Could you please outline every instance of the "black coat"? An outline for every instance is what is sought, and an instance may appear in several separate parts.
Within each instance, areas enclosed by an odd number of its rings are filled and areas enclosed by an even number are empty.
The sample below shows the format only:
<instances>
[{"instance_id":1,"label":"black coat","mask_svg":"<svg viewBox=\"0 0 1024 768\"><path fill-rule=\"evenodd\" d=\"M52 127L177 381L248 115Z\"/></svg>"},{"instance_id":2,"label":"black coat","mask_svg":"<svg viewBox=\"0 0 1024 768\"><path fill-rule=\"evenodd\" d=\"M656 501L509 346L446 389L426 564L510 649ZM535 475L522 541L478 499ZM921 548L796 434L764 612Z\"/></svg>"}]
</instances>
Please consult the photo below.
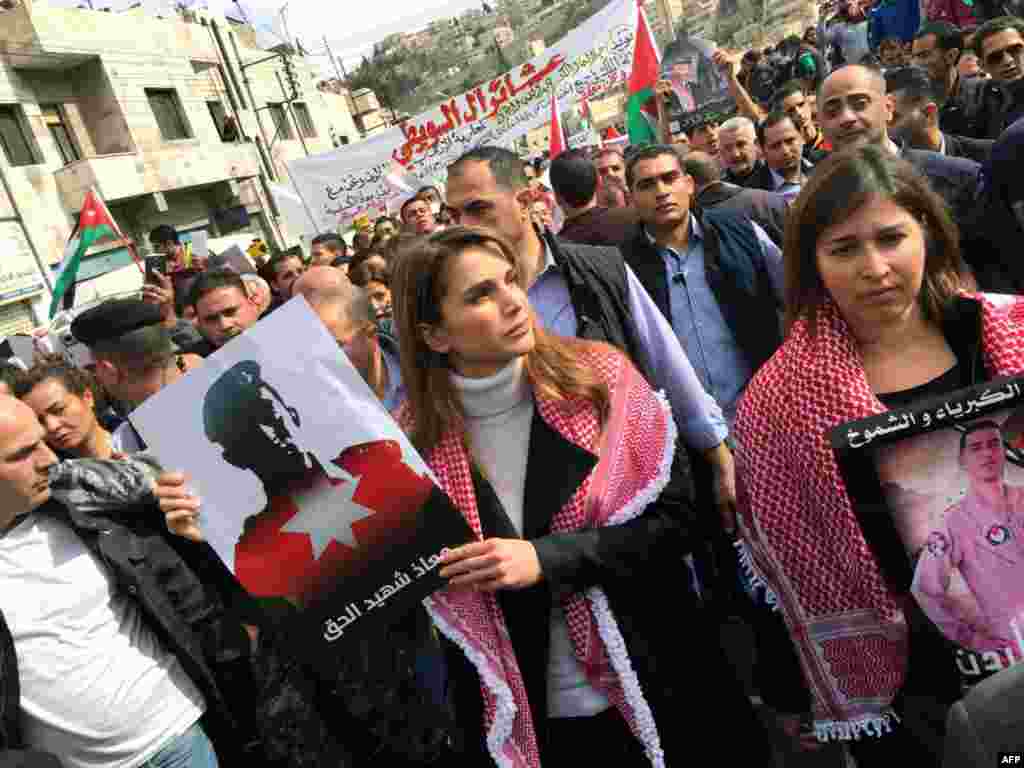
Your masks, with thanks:
<instances>
[{"instance_id":1,"label":"black coat","mask_svg":"<svg viewBox=\"0 0 1024 768\"><path fill-rule=\"evenodd\" d=\"M696 195L693 202L701 209L715 209L735 212L757 223L779 247L783 247L786 216L789 210L789 204L783 196L766 190L745 188L725 182L719 182L707 186Z\"/></svg>"},{"instance_id":2,"label":"black coat","mask_svg":"<svg viewBox=\"0 0 1024 768\"><path fill-rule=\"evenodd\" d=\"M638 518L624 524L566 534L550 534L551 519L570 499L597 463L596 456L565 439L536 413L531 428L525 485L523 537L535 545L545 581L529 589L499 592L499 599L528 695L543 762L546 742L546 685L552 590L580 591L596 585L604 589L627 646L630 659L655 718L668 765L682 765L692 753L694 743L729 745L737 764L766 765L770 760L763 730L719 646L714 625L703 614L687 585L688 575L681 556L692 548L691 514L679 514L689 503L685 479L674 475L662 493ZM446 641L458 721L468 739L464 765L491 765L483 739L483 716L479 677L460 649ZM484 535L520 539L488 481L474 472L476 499Z\"/></svg>"},{"instance_id":3,"label":"black coat","mask_svg":"<svg viewBox=\"0 0 1024 768\"><path fill-rule=\"evenodd\" d=\"M724 180L734 185L749 189L757 189L772 192L775 190L775 184L770 169L763 159L757 161L751 173L744 177L740 178L728 171L724 176Z\"/></svg>"},{"instance_id":4,"label":"black coat","mask_svg":"<svg viewBox=\"0 0 1024 768\"><path fill-rule=\"evenodd\" d=\"M948 156L968 159L983 165L988 162L994 141L986 139L975 139L948 134L944 134L945 142L945 152Z\"/></svg>"}]
</instances>

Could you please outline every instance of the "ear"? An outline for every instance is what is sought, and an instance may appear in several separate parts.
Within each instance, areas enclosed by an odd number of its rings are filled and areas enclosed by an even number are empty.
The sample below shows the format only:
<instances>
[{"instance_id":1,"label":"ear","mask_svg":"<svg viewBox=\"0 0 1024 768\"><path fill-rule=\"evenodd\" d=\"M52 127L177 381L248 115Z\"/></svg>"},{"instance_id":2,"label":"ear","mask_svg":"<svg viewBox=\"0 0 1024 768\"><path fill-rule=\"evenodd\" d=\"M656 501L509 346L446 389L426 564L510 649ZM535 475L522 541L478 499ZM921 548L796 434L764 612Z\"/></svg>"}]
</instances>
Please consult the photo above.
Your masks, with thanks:
<instances>
[{"instance_id":1,"label":"ear","mask_svg":"<svg viewBox=\"0 0 1024 768\"><path fill-rule=\"evenodd\" d=\"M947 66L952 67L956 66L962 53L960 49L955 48L945 52L944 54Z\"/></svg>"},{"instance_id":2,"label":"ear","mask_svg":"<svg viewBox=\"0 0 1024 768\"><path fill-rule=\"evenodd\" d=\"M94 374L96 378L102 385L107 386L107 382L116 382L118 377L118 368L111 362L104 359L98 359L95 364Z\"/></svg>"},{"instance_id":3,"label":"ear","mask_svg":"<svg viewBox=\"0 0 1024 768\"><path fill-rule=\"evenodd\" d=\"M930 125L931 123L937 124L939 119L939 107L933 102L931 102L926 104L923 111Z\"/></svg>"},{"instance_id":4,"label":"ear","mask_svg":"<svg viewBox=\"0 0 1024 768\"><path fill-rule=\"evenodd\" d=\"M886 115L886 125L892 124L895 110L894 103L894 97L890 95L885 95L884 104Z\"/></svg>"},{"instance_id":5,"label":"ear","mask_svg":"<svg viewBox=\"0 0 1024 768\"><path fill-rule=\"evenodd\" d=\"M420 329L424 342L431 351L440 354L446 354L451 351L452 344L449 334L441 326L433 326L421 324Z\"/></svg>"},{"instance_id":6,"label":"ear","mask_svg":"<svg viewBox=\"0 0 1024 768\"><path fill-rule=\"evenodd\" d=\"M528 187L524 187L524 188L515 193L515 198L519 206L521 215L524 221L528 221L530 218L530 208L532 201L532 194Z\"/></svg>"},{"instance_id":7,"label":"ear","mask_svg":"<svg viewBox=\"0 0 1024 768\"><path fill-rule=\"evenodd\" d=\"M95 410L95 398L92 391L90 387L86 387L82 397L83 401L90 410Z\"/></svg>"}]
</instances>

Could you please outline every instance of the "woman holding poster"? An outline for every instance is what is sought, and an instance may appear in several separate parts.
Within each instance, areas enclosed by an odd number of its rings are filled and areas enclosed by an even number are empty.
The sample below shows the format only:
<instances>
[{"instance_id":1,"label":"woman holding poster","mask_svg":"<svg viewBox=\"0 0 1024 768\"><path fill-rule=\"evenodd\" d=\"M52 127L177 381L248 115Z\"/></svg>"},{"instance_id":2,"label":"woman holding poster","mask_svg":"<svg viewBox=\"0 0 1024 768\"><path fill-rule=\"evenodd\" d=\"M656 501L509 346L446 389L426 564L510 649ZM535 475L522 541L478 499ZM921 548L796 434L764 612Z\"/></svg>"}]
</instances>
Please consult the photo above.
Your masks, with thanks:
<instances>
[{"instance_id":1,"label":"woman holding poster","mask_svg":"<svg viewBox=\"0 0 1024 768\"><path fill-rule=\"evenodd\" d=\"M895 589L859 524L828 439L830 428L949 392L990 377L1020 373L1024 366L1022 300L967 294L957 232L943 204L912 167L883 149L868 147L826 159L796 201L785 242L788 338L751 382L737 415L737 460L743 536L753 568L777 594L813 696L814 728L819 739L843 739L862 767L902 764L901 757L920 765L923 748L931 750L938 764L945 711L959 693L951 652L939 667L923 654L943 641L907 597L908 586ZM910 711L909 701L934 700L935 712Z\"/></svg>"},{"instance_id":2,"label":"woman holding poster","mask_svg":"<svg viewBox=\"0 0 1024 768\"><path fill-rule=\"evenodd\" d=\"M449 585L427 601L432 618L446 638L458 723L479 752L478 763L531 768L584 764L624 767L682 765L695 737L725 744L739 764L766 764L770 760L748 704L689 598L681 556L688 545L678 524L680 504L689 504L681 478L672 471L677 432L666 400L655 393L622 354L607 346L552 336L535 323L511 247L486 231L457 227L435 235L402 255L394 274L395 309L408 402L401 415L415 445L479 539L452 551L441 562ZM664 631L665 609L679 617L686 633ZM715 692L705 699L693 692L703 689Z\"/></svg>"}]
</instances>

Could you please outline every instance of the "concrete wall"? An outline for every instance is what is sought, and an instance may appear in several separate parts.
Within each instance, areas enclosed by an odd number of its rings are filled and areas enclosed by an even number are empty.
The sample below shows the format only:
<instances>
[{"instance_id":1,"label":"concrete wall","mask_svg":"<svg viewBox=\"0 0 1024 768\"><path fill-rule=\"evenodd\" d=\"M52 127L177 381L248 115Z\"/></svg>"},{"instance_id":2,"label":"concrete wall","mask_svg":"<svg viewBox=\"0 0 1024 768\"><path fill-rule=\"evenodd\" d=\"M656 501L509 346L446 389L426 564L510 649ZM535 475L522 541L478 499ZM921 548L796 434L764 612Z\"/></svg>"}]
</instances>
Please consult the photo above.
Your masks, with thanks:
<instances>
[{"instance_id":1,"label":"concrete wall","mask_svg":"<svg viewBox=\"0 0 1024 768\"><path fill-rule=\"evenodd\" d=\"M143 242L151 227L163 222L182 228L208 224L210 208L244 204L254 217L270 209L258 177L262 166L256 143L262 122L269 140L274 126L264 107L285 99L275 72L285 73L278 58L245 69L248 86L243 85L241 66L270 55L256 47L253 31L216 18L227 46L227 57L238 74L242 109L236 114L227 91L234 86L222 73L226 65L209 25L175 20L28 4L0 15L0 103L19 103L43 162L25 167L8 167L1 152L0 161L35 247L47 263L58 262L86 189L97 185L126 233ZM353 143L360 138L345 97L319 92L314 85L321 76L316 64L297 57L294 61L303 101L317 133L301 142L298 125L292 122L293 138L266 147L275 175L286 182L285 164L292 159L333 149L332 137L344 135ZM169 142L162 136L146 94L146 88L174 89L191 136ZM60 103L82 160L65 167L38 105ZM226 114L236 116L247 141L224 143L207 107L210 101L220 102ZM10 215L11 205L0 192L0 216ZM161 192L166 211L152 195Z\"/></svg>"}]
</instances>

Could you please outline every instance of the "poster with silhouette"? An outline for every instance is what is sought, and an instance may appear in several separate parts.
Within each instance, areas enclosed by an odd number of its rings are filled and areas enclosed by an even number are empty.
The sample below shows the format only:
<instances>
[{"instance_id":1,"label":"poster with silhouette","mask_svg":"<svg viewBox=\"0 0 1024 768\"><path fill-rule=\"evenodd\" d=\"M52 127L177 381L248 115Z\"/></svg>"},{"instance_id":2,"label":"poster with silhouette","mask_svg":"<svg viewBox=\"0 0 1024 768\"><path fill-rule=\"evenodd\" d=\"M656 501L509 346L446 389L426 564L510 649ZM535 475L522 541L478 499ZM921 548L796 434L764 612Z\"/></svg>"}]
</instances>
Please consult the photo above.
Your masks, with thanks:
<instances>
[{"instance_id":1,"label":"poster with silhouette","mask_svg":"<svg viewBox=\"0 0 1024 768\"><path fill-rule=\"evenodd\" d=\"M862 529L889 582L910 593L924 614L957 651L957 662L966 683L1024 659L1024 390L1024 378L1006 378L952 393L946 397L840 426L832 432L832 443Z\"/></svg>"},{"instance_id":2,"label":"poster with silhouette","mask_svg":"<svg viewBox=\"0 0 1024 768\"><path fill-rule=\"evenodd\" d=\"M665 47L662 58L661 78L672 85L672 95L669 106L672 121L677 123L685 131L692 125L710 117L720 121L733 112L735 107L726 80L711 58L716 48L714 43L690 35L681 35Z\"/></svg>"},{"instance_id":3,"label":"poster with silhouette","mask_svg":"<svg viewBox=\"0 0 1024 768\"><path fill-rule=\"evenodd\" d=\"M468 542L472 535L462 516L436 486L424 462L302 297L297 297L207 358L204 364L145 402L130 416L134 426L165 468L183 471L202 502L199 523L205 539L252 595L269 600L285 600L302 612L302 638L312 653L400 613L443 585L437 571L442 550Z\"/></svg>"}]
</instances>

